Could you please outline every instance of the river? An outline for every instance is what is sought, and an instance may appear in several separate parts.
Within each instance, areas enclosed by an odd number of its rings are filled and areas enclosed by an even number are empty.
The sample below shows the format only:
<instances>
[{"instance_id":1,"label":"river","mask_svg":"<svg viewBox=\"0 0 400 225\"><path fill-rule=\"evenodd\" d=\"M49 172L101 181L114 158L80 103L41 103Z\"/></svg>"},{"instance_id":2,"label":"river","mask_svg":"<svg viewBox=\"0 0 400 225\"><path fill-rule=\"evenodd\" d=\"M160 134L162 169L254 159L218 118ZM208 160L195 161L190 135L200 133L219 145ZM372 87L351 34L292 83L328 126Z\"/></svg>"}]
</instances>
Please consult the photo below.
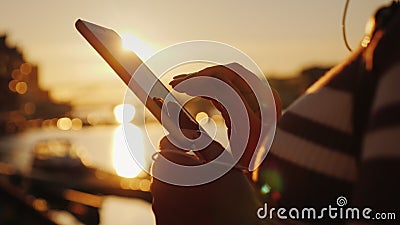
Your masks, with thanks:
<instances>
[{"instance_id":1,"label":"river","mask_svg":"<svg viewBox=\"0 0 400 225\"><path fill-rule=\"evenodd\" d=\"M35 144L42 140L61 139L67 139L83 151L86 163L93 167L123 176L131 177L136 175L141 170L134 161L128 150L123 133L128 130L130 146L134 146L135 156L136 160L142 161L144 166L147 168L151 165L151 155L155 152L155 147L164 134L162 127L157 123L151 123L146 125L146 127L139 127L129 123L129 124L123 127L120 125L88 126L78 130L61 130L54 127L50 128L32 129L16 135L0 138L0 157L2 161L12 165L22 172L29 174L31 167L33 155L32 151ZM100 212L100 217L101 225L125 224L133 224L150 225L155 224L153 212L149 203L138 199L131 199L112 196L108 196L103 202ZM220 119L218 125L212 120L208 120L201 125L219 141L226 144L227 139L226 134L226 129ZM65 220L64 224L70 225L75 224L66 216L62 216L61 220ZM149 137L153 144L151 144L145 137Z\"/></svg>"},{"instance_id":2,"label":"river","mask_svg":"<svg viewBox=\"0 0 400 225\"><path fill-rule=\"evenodd\" d=\"M0 149L2 157L2 161L12 165L22 172L29 173L31 168L32 156L33 158L32 150L34 145L41 140L58 139L67 139L80 148L85 152L85 156L90 162L91 166L113 173L117 173L118 164L122 173L132 173L132 165L136 165L125 148L121 147L124 140L121 136L121 126L101 126L85 127L78 131L69 130L65 131L54 128L29 130L16 135L0 138ZM154 216L151 209L151 204L138 199L132 199L110 196L105 198L100 211L100 220L102 225L125 224L137 224L150 225L155 224L154 220ZM159 127L154 129L151 133L159 138L162 136L162 129ZM66 224L72 224L73 222L67 215L59 219ZM149 156L148 150L151 146L144 147L142 142L136 147L141 147L143 151L147 151ZM133 125L133 129L139 131L138 135L140 136L140 128ZM117 163L118 159L124 159L125 162ZM140 141L140 138L135 138Z\"/></svg>"}]
</instances>

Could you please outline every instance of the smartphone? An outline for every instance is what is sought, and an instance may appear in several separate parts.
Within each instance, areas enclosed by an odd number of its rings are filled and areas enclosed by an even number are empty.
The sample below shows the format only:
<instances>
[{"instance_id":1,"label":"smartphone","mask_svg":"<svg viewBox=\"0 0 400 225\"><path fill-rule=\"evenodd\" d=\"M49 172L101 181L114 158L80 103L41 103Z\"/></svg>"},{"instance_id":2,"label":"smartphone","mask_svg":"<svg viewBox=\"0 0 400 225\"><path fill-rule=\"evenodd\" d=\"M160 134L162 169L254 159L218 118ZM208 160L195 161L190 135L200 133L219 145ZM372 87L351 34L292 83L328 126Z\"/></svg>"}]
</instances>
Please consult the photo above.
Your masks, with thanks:
<instances>
[{"instance_id":1,"label":"smartphone","mask_svg":"<svg viewBox=\"0 0 400 225\"><path fill-rule=\"evenodd\" d=\"M179 115L191 120L196 127L194 133L206 135L206 139L211 140L206 131L204 130L184 107L179 104L179 102L164 85L133 51L124 49L122 45L122 40L118 33L111 29L107 28L79 19L75 23L76 28L80 33L101 56L112 68L123 81L162 125L181 146L194 147L192 143L188 143L188 140L182 134L181 129L176 121L176 118L172 118L168 112L159 101L160 99L173 98L173 102L177 103L181 111ZM199 152L194 153L200 158L204 159ZM192 135L194 139L201 135ZM134 73L140 68L140 73Z\"/></svg>"}]
</instances>

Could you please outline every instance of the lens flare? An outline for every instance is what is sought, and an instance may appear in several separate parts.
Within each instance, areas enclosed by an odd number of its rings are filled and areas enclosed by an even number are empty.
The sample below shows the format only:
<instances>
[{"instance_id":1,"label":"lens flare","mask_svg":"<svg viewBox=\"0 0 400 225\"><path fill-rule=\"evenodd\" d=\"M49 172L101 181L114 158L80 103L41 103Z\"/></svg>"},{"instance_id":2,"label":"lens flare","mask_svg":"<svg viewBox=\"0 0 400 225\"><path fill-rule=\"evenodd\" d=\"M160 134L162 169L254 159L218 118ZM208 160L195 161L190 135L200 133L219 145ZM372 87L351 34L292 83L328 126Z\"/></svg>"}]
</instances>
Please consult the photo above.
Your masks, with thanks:
<instances>
[{"instance_id":1,"label":"lens flare","mask_svg":"<svg viewBox=\"0 0 400 225\"><path fill-rule=\"evenodd\" d=\"M147 44L142 41L134 36L130 34L126 33L122 34L121 33L123 47L127 50L130 50L134 52L144 61L149 58L149 57L155 53L155 50Z\"/></svg>"}]
</instances>

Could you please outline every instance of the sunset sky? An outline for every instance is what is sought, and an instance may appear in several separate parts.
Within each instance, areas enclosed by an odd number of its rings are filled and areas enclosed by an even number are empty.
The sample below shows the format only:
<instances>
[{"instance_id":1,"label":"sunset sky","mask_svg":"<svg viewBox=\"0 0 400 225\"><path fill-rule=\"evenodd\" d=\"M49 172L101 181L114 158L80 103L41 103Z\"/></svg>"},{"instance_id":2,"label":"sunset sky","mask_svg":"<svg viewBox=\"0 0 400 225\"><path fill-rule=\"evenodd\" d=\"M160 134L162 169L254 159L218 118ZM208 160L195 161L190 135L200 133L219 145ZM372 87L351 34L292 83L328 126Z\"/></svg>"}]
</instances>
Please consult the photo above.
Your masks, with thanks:
<instances>
[{"instance_id":1,"label":"sunset sky","mask_svg":"<svg viewBox=\"0 0 400 225\"><path fill-rule=\"evenodd\" d=\"M124 90L123 85L103 61L77 32L74 27L75 20L80 18L112 28L121 33L129 33L157 50L184 41L202 39L220 41L236 47L247 54L268 74L292 74L304 67L317 64L332 65L346 58L349 53L346 49L342 39L341 26L341 19L345 1L312 0L292 1L285 0L221 1L204 0L200 1L143 1L125 0L115 1L93 0L81 1L75 0L63 1L41 0L32 1L12 0L0 0L0 34L7 33L9 44L22 50L27 60L39 66L40 83L44 88L52 91L52 96L59 100L71 101L76 104L83 104L122 101ZM351 46L355 47L363 35L365 23L378 7L391 1L359 0L351 0L349 7L347 21L347 33Z\"/></svg>"}]
</instances>

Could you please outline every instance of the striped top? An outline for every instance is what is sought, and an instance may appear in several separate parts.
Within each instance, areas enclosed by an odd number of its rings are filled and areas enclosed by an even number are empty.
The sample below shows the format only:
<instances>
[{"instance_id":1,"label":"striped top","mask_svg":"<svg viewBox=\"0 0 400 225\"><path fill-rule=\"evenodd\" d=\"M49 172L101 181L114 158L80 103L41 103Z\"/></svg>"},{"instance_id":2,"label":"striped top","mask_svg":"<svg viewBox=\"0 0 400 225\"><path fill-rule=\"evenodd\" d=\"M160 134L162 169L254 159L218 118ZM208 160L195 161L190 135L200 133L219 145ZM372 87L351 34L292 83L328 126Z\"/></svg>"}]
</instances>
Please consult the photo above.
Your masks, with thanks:
<instances>
[{"instance_id":1,"label":"striped top","mask_svg":"<svg viewBox=\"0 0 400 225\"><path fill-rule=\"evenodd\" d=\"M337 198L344 195L348 201L347 206L364 208L369 206L375 212L396 212L399 218L400 192L400 65L400 13L398 9L396 14L384 29L377 30L367 48L360 47L349 59L334 68L307 90L305 94L287 109L279 121L274 142L259 174L260 180L267 183L277 195L272 195L275 204L286 207L309 207L322 208L331 205L335 207ZM374 221L362 221L368 224ZM347 222L342 220L338 224Z\"/></svg>"}]
</instances>

